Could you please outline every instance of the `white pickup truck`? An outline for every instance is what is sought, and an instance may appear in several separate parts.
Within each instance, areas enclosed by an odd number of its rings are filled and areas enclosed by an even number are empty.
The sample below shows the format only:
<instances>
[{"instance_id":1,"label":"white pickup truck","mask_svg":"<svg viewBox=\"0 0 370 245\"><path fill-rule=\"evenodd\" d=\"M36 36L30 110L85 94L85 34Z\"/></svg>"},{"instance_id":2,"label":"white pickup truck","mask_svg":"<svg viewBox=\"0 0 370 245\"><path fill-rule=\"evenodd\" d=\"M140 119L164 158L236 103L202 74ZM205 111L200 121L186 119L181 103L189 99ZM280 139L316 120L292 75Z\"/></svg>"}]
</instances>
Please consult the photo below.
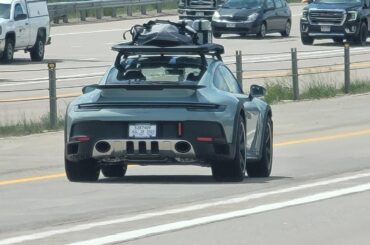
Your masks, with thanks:
<instances>
[{"instance_id":1,"label":"white pickup truck","mask_svg":"<svg viewBox=\"0 0 370 245\"><path fill-rule=\"evenodd\" d=\"M26 52L30 52L31 60L34 61L42 61L44 57L45 45L50 43L50 28L49 15L46 1L36 0L0 0L0 60L4 63L11 63L13 60L14 51L23 50Z\"/></svg>"}]
</instances>

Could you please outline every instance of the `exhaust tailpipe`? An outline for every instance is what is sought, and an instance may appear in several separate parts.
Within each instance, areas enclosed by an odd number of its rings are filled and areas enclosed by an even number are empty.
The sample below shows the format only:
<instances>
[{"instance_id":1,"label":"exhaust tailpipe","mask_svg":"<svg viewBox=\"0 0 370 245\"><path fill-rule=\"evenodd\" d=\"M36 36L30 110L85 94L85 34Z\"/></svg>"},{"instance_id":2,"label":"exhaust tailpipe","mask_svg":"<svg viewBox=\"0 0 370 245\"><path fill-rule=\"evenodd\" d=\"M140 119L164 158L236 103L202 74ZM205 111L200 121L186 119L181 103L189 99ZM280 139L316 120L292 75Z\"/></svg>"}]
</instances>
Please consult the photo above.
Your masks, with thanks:
<instances>
[{"instance_id":1,"label":"exhaust tailpipe","mask_svg":"<svg viewBox=\"0 0 370 245\"><path fill-rule=\"evenodd\" d=\"M107 153L111 148L111 147L110 143L109 143L105 141L101 141L97 143L95 147L98 152L103 153Z\"/></svg>"},{"instance_id":2,"label":"exhaust tailpipe","mask_svg":"<svg viewBox=\"0 0 370 245\"><path fill-rule=\"evenodd\" d=\"M191 150L191 146L188 142L184 141L180 141L176 143L175 146L175 150L180 153L186 153L190 151Z\"/></svg>"}]
</instances>

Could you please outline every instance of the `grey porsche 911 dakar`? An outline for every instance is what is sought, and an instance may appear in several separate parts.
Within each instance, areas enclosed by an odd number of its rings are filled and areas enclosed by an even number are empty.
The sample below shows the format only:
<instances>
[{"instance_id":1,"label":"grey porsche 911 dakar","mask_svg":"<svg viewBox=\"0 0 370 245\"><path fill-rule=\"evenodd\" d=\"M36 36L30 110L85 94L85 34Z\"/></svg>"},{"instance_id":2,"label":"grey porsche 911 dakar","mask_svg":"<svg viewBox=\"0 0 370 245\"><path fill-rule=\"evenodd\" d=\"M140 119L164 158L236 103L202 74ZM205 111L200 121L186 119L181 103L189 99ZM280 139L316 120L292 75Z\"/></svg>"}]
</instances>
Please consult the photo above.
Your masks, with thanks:
<instances>
[{"instance_id":1,"label":"grey porsche 911 dakar","mask_svg":"<svg viewBox=\"0 0 370 245\"><path fill-rule=\"evenodd\" d=\"M236 78L223 62L221 56L224 52L223 46L211 43L200 44L195 31L184 23L160 22L153 23L132 29L133 41L116 45L112 49L118 53L114 64L108 70L98 84L85 86L82 95L71 102L67 108L65 131L65 169L67 177L70 181L97 181L101 172L106 177L122 177L126 174L127 162L142 165L198 165L211 167L213 176L216 181L242 181L247 171L248 177L269 177L271 172L273 153L273 127L271 107L259 98L265 95L265 88L253 84L248 93L244 93Z\"/></svg>"}]
</instances>

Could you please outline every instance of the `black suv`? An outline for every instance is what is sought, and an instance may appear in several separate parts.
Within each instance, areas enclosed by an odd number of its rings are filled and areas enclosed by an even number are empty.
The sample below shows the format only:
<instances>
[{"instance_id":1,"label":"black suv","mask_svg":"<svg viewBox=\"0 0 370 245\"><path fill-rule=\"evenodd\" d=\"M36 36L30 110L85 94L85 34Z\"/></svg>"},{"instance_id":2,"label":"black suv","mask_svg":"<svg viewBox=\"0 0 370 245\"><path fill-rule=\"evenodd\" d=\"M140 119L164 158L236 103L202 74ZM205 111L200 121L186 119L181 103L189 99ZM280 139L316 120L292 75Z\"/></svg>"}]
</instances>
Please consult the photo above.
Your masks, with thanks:
<instances>
[{"instance_id":1,"label":"black suv","mask_svg":"<svg viewBox=\"0 0 370 245\"><path fill-rule=\"evenodd\" d=\"M315 39L332 39L337 43L342 43L344 39L354 42L363 46L366 46L366 40L370 32L370 0L310 0L308 5L304 7L300 23L301 39L303 44L308 45L312 45Z\"/></svg>"}]
</instances>

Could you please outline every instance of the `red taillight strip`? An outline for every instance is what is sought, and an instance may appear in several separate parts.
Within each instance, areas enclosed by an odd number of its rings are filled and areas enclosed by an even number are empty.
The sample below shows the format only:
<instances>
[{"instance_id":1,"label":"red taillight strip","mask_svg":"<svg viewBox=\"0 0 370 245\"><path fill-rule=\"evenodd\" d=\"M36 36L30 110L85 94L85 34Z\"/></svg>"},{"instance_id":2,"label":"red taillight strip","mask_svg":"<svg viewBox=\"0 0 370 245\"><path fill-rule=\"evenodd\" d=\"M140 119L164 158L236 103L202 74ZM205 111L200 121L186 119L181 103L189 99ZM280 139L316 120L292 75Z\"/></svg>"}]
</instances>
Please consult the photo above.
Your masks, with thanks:
<instances>
[{"instance_id":1,"label":"red taillight strip","mask_svg":"<svg viewBox=\"0 0 370 245\"><path fill-rule=\"evenodd\" d=\"M214 141L214 138L212 137L197 137L196 140L202 142L210 142Z\"/></svg>"},{"instance_id":2,"label":"red taillight strip","mask_svg":"<svg viewBox=\"0 0 370 245\"><path fill-rule=\"evenodd\" d=\"M70 141L71 139L71 141L84 142L90 141L90 137L88 136L82 135L78 135L80 136L75 136L71 137Z\"/></svg>"},{"instance_id":3,"label":"red taillight strip","mask_svg":"<svg viewBox=\"0 0 370 245\"><path fill-rule=\"evenodd\" d=\"M183 134L183 126L182 122L178 122L177 129L178 135L180 138Z\"/></svg>"}]
</instances>

